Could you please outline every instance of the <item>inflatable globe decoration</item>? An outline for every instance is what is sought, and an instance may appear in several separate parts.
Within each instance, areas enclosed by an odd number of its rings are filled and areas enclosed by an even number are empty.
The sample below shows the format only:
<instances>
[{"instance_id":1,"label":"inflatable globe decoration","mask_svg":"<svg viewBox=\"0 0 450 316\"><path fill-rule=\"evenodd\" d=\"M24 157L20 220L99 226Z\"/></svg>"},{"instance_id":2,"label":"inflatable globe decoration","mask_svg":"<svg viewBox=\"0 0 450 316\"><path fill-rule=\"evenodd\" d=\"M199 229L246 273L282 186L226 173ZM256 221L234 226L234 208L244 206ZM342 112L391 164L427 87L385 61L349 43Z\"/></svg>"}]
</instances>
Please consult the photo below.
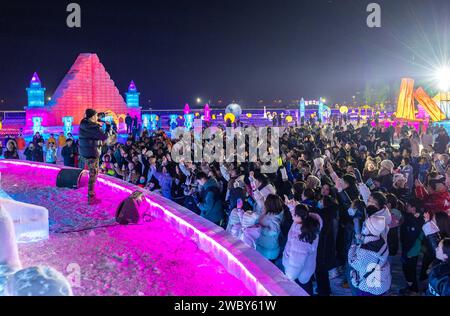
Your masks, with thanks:
<instances>
[{"instance_id":1,"label":"inflatable globe decoration","mask_svg":"<svg viewBox=\"0 0 450 316\"><path fill-rule=\"evenodd\" d=\"M239 119L242 114L242 109L240 105L235 103L232 103L228 105L225 110L225 114L229 114L229 113L233 114L236 119Z\"/></svg>"}]
</instances>

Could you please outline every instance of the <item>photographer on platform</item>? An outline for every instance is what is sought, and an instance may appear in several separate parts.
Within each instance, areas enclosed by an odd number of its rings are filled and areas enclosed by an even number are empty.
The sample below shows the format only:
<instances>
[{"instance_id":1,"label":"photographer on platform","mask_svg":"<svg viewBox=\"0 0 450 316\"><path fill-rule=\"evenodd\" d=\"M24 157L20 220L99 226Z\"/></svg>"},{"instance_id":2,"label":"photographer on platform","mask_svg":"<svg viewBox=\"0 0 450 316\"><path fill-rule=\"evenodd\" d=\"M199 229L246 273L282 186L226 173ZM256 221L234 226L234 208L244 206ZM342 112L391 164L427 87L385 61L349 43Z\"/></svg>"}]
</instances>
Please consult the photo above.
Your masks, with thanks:
<instances>
[{"instance_id":1,"label":"photographer on platform","mask_svg":"<svg viewBox=\"0 0 450 316\"><path fill-rule=\"evenodd\" d=\"M85 115L87 116L81 121L79 129L79 151L83 165L87 165L89 170L88 199L89 204L97 204L102 201L96 198L94 189L99 167L99 160L102 143L108 139L112 132L110 123L100 121L98 113L92 109L87 109ZM106 129L104 132L101 125L106 124Z\"/></svg>"}]
</instances>

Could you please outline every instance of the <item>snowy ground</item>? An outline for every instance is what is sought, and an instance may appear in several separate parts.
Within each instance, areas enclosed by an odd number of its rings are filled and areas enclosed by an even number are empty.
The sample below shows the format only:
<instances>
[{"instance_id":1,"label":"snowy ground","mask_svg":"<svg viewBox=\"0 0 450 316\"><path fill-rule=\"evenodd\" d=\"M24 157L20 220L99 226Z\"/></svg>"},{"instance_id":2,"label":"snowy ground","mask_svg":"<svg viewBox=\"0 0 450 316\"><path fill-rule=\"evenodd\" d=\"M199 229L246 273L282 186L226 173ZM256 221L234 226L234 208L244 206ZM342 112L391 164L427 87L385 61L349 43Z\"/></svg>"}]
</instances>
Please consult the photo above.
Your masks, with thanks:
<instances>
[{"instance_id":1,"label":"snowy ground","mask_svg":"<svg viewBox=\"0 0 450 316\"><path fill-rule=\"evenodd\" d=\"M75 295L156 295L201 296L213 295L224 296L239 296L251 294L241 282L227 272L220 263L206 253L198 249L194 242L186 239L166 223L158 219L142 225L130 226L113 226L76 232L72 231L112 224L114 212L121 197L100 187L96 188L102 192L102 204L97 206L87 206L86 187L75 190L63 189L42 185L38 177L30 177L25 184L23 174L2 172L2 189L16 200L44 206L49 209L49 215L51 236L49 240L31 244L21 244L19 249L23 266L43 264L51 266L65 274L72 281Z\"/></svg>"}]
</instances>

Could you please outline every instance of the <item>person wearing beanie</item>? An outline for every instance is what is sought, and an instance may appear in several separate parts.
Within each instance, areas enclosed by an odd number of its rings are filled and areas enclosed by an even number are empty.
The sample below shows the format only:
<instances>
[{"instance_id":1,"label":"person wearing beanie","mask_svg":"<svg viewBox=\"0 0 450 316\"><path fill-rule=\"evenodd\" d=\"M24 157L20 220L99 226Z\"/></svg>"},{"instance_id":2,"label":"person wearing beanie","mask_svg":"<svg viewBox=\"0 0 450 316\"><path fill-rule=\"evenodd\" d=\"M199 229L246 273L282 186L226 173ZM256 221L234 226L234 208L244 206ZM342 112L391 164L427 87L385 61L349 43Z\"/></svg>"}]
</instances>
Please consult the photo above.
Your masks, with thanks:
<instances>
[{"instance_id":1,"label":"person wearing beanie","mask_svg":"<svg viewBox=\"0 0 450 316\"><path fill-rule=\"evenodd\" d=\"M74 142L72 138L68 138L66 139L65 144L62 148L61 153L62 158L63 156L64 164L65 166L74 167L75 167L75 156L77 153L77 147L78 146L74 145Z\"/></svg>"},{"instance_id":2,"label":"person wearing beanie","mask_svg":"<svg viewBox=\"0 0 450 316\"><path fill-rule=\"evenodd\" d=\"M103 132L102 125L98 121L98 115L96 111L92 109L86 109L86 117L81 122L79 128L79 151L83 165L87 166L89 170L88 199L89 204L96 204L100 203L100 200L96 198L95 185L99 169L99 158L100 156L102 143L108 139L110 131Z\"/></svg>"},{"instance_id":3,"label":"person wearing beanie","mask_svg":"<svg viewBox=\"0 0 450 316\"><path fill-rule=\"evenodd\" d=\"M354 241L349 250L348 257L348 262L351 269L350 274L351 283L356 290L356 296L380 296L384 295L389 291L391 284L391 276L390 265L388 259L389 252L387 242L382 236L386 225L384 216L373 216L366 219L363 225L361 238Z\"/></svg>"},{"instance_id":4,"label":"person wearing beanie","mask_svg":"<svg viewBox=\"0 0 450 316\"><path fill-rule=\"evenodd\" d=\"M380 188L384 189L388 192L390 192L393 186L393 175L394 165L392 161L388 160L383 160L380 164L380 168L378 174L377 180L380 184Z\"/></svg>"}]
</instances>

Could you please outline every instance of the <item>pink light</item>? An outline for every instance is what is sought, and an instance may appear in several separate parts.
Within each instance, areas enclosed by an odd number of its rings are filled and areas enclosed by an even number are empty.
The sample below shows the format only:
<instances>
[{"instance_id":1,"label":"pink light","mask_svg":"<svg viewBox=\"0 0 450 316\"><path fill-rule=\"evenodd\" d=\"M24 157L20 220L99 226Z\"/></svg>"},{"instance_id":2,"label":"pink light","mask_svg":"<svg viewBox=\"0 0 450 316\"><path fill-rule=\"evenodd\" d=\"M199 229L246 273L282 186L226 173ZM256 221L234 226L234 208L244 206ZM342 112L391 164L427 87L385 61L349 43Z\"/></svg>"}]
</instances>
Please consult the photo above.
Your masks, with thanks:
<instances>
[{"instance_id":1,"label":"pink light","mask_svg":"<svg viewBox=\"0 0 450 316\"><path fill-rule=\"evenodd\" d=\"M6 160L2 160L1 163L6 164L25 167L35 168L47 170L60 171L61 169L62 168L47 165L43 164L30 163L19 161Z\"/></svg>"},{"instance_id":2,"label":"pink light","mask_svg":"<svg viewBox=\"0 0 450 316\"><path fill-rule=\"evenodd\" d=\"M261 268L248 257L246 255L240 260L238 255L234 254L225 246L221 244L217 238L221 238L221 234L199 222L196 228L194 217L194 224L183 218L183 213L181 211L181 216L176 214L176 210L169 207L165 207L162 201L157 202L152 199L152 195L146 191L116 179L101 175L98 178L98 182L113 189L118 190L129 195L138 189L145 194L145 199L154 210L160 210L162 213L160 217L176 227L177 225L180 233L187 232L192 235L189 237L195 239L199 246L202 245L209 249L214 256L226 266L235 271L241 276L241 281L248 286L254 295L269 296L275 295L278 291L286 295L291 291L286 289L278 282L284 282L280 271L280 280L277 273L274 277L268 277L267 271ZM27 167L39 169L45 171L48 176L49 171L59 171L63 168L44 164L19 161L1 160L0 164L12 165L20 167ZM304 295L302 291L289 288L297 295ZM241 261L250 262L249 268ZM255 277L255 272L261 273L259 277ZM269 291L267 285L272 285ZM227 241L224 238L226 246ZM253 266L254 272L251 271ZM45 173L41 174L45 177ZM186 237L190 235L186 234Z\"/></svg>"},{"instance_id":3,"label":"pink light","mask_svg":"<svg viewBox=\"0 0 450 316\"><path fill-rule=\"evenodd\" d=\"M218 249L222 252L226 254L228 260L232 261L237 265L243 270L245 274L256 286L258 295L272 296L271 294L257 279L232 253L209 236L181 218L178 217L162 206L152 201L147 196L146 201L152 206L158 208L163 211L166 216L171 218L175 220L179 224L194 231L201 239L208 241L208 243Z\"/></svg>"},{"instance_id":4,"label":"pink light","mask_svg":"<svg viewBox=\"0 0 450 316\"><path fill-rule=\"evenodd\" d=\"M204 110L204 120L208 122L211 120L211 110L208 104L206 104Z\"/></svg>"},{"instance_id":5,"label":"pink light","mask_svg":"<svg viewBox=\"0 0 450 316\"><path fill-rule=\"evenodd\" d=\"M186 103L184 109L184 114L186 114L186 115L190 113L191 109L190 111L190 107L189 104Z\"/></svg>"},{"instance_id":6,"label":"pink light","mask_svg":"<svg viewBox=\"0 0 450 316\"><path fill-rule=\"evenodd\" d=\"M166 208L159 204L153 201L148 197L146 197L146 201L153 207L160 209L167 217L172 219L185 228L194 231L197 236L203 240L207 241L209 245L214 247L226 255L227 259L239 266L239 267L250 280L255 284L258 295L273 296L257 279L230 251L218 243L212 238L205 233L201 231L197 228L181 218L177 216L170 211ZM105 185L123 192L131 194L134 191L129 189L123 187L123 186L106 179L99 177L98 181ZM145 191L142 192L146 193Z\"/></svg>"}]
</instances>

